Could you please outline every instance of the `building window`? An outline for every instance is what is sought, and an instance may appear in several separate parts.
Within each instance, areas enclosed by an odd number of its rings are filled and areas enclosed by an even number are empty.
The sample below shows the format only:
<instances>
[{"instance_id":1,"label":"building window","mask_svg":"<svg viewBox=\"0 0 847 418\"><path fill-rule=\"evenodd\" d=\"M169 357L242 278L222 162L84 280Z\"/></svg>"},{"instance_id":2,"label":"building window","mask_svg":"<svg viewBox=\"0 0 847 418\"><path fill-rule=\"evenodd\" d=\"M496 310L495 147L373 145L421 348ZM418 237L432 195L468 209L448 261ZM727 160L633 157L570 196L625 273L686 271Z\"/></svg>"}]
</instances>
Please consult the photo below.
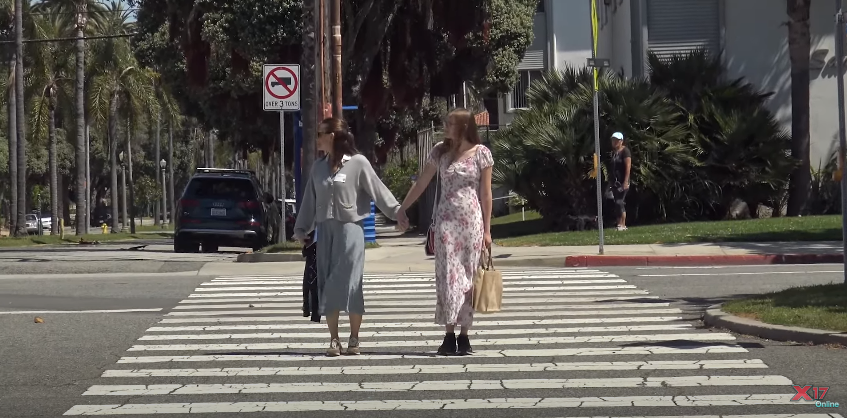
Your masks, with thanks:
<instances>
[{"instance_id":1,"label":"building window","mask_svg":"<svg viewBox=\"0 0 847 418\"><path fill-rule=\"evenodd\" d=\"M528 108L526 93L531 83L541 78L543 73L542 70L519 70L519 78L512 91L509 100L510 100L509 107L510 109L524 109Z\"/></svg>"}]
</instances>

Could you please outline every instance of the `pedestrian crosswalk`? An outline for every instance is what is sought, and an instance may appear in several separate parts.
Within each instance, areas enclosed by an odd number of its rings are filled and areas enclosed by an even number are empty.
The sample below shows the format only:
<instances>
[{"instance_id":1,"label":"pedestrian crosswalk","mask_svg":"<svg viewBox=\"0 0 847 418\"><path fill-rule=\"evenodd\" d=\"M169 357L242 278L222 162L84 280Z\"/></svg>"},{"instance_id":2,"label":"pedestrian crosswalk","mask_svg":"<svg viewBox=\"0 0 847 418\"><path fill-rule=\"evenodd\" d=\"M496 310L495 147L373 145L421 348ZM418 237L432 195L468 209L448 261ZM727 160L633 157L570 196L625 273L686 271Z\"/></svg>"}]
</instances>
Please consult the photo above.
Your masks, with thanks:
<instances>
[{"instance_id":1,"label":"pedestrian crosswalk","mask_svg":"<svg viewBox=\"0 0 847 418\"><path fill-rule=\"evenodd\" d=\"M477 315L471 334L473 355L444 357L434 354L445 332L434 323L435 286L432 273L368 274L365 278L366 316L360 334L361 356L325 357L329 339L325 323L317 324L302 316L302 276L221 276L202 284L147 331L82 394L82 400L63 414L67 416L114 415L145 417L171 415L230 417L261 415L318 417L329 416L425 417L459 416L513 417L517 408L521 417L583 416L706 417L769 417L844 418L802 401L792 401L795 382L773 370L728 333L700 329L678 305L634 286L614 274L590 269L504 269L504 311ZM350 330L342 319L342 335Z\"/></svg>"}]
</instances>

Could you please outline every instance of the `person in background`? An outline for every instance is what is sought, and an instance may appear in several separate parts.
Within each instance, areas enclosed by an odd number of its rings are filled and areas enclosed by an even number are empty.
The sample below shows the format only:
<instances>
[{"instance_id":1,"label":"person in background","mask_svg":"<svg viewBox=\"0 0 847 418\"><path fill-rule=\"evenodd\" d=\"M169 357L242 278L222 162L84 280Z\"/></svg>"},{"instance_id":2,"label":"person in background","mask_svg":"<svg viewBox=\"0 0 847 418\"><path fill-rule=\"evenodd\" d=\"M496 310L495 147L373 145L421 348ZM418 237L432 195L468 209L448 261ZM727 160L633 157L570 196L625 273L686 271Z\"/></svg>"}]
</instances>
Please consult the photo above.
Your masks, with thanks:
<instances>
[{"instance_id":1,"label":"person in background","mask_svg":"<svg viewBox=\"0 0 847 418\"><path fill-rule=\"evenodd\" d=\"M612 183L611 188L614 200L618 210L617 230L622 231L627 230L626 223L626 206L625 199L630 187L631 161L631 152L625 145L624 135L620 132L616 132L612 134L611 142L612 146Z\"/></svg>"},{"instance_id":2,"label":"person in background","mask_svg":"<svg viewBox=\"0 0 847 418\"><path fill-rule=\"evenodd\" d=\"M390 191L379 179L368 160L358 152L346 122L336 118L327 118L318 127L317 148L327 155L315 162L307 181L301 206L294 229L294 238L306 246L309 242L308 233L317 228L320 232L316 255L319 304L319 314L326 317L331 339L327 355L333 357L338 356L345 352L338 335L338 326L340 311L348 312L350 324L350 334L346 354L361 354L358 336L365 310L362 285L364 269L365 249L363 219L370 215L370 200L390 219L397 220L400 209L400 205Z\"/></svg>"},{"instance_id":3,"label":"person in background","mask_svg":"<svg viewBox=\"0 0 847 418\"><path fill-rule=\"evenodd\" d=\"M473 114L465 109L456 109L447 116L445 130L445 140L434 147L418 180L407 195L400 209L398 220L403 228L409 227L405 211L419 198L435 175L439 175L441 182L436 212L434 237L436 292L435 323L446 327L446 335L437 352L441 355L466 355L473 352L468 334L474 318L473 299L473 278L481 257L483 248L490 250L492 242L490 227L492 204L492 191L491 186L493 158L489 149L481 144ZM456 325L461 328L458 339L455 334Z\"/></svg>"}]
</instances>

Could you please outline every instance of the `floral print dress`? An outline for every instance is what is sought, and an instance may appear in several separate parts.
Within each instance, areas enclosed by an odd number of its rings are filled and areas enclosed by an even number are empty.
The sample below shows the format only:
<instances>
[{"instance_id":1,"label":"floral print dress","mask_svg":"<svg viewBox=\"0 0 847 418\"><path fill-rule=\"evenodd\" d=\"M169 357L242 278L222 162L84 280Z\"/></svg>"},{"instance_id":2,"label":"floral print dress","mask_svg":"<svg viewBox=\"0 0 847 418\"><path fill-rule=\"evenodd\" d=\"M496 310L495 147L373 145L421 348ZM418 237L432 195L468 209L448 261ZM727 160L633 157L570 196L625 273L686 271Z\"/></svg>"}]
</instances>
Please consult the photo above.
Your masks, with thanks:
<instances>
[{"instance_id":1,"label":"floral print dress","mask_svg":"<svg viewBox=\"0 0 847 418\"><path fill-rule=\"evenodd\" d=\"M475 150L451 163L449 155L439 156L440 145L431 152L427 163L437 165L440 178L440 198L437 205L434 236L436 289L437 297L435 317L435 323L439 325L457 325L463 327L471 326L474 314L472 305L473 293L473 276L478 266L483 247L484 227L479 192L481 174L484 168L493 166L493 159L490 151L486 146L478 145Z\"/></svg>"}]
</instances>

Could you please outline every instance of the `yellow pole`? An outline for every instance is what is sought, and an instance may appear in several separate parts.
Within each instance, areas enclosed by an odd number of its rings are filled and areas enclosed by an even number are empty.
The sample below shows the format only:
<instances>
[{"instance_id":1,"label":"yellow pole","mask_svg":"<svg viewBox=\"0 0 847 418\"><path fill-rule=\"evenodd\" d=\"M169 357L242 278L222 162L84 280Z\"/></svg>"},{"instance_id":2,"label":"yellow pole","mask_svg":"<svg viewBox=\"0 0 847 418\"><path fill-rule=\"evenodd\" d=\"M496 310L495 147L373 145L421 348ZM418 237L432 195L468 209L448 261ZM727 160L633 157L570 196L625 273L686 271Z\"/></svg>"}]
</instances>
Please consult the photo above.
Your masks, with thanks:
<instances>
[{"instance_id":1,"label":"yellow pole","mask_svg":"<svg viewBox=\"0 0 847 418\"><path fill-rule=\"evenodd\" d=\"M592 35L592 49L593 57L597 57L598 47L598 39L599 35L598 31L599 23L596 4L596 0L591 0L591 13ZM596 66L593 68L594 88L595 90L599 90L599 70Z\"/></svg>"}]
</instances>

